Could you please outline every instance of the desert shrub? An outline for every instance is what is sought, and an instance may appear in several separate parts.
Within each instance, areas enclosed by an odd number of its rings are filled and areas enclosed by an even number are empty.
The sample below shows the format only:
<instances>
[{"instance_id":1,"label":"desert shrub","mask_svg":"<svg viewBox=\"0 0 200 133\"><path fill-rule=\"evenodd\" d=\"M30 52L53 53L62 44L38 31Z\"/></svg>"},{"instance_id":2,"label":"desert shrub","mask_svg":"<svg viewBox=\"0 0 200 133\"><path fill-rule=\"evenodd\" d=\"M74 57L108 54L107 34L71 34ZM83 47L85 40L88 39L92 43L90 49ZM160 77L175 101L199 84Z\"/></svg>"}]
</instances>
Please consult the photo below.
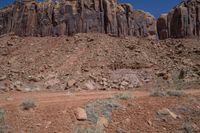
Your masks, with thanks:
<instances>
[{"instance_id":1,"label":"desert shrub","mask_svg":"<svg viewBox=\"0 0 200 133\"><path fill-rule=\"evenodd\" d=\"M0 126L0 133L4 133L4 131Z\"/></svg>"},{"instance_id":2,"label":"desert shrub","mask_svg":"<svg viewBox=\"0 0 200 133\"><path fill-rule=\"evenodd\" d=\"M97 123L99 116L97 111L96 110L95 105L91 104L90 104L86 106L86 111L88 119L88 120L94 122L92 123Z\"/></svg>"},{"instance_id":3,"label":"desert shrub","mask_svg":"<svg viewBox=\"0 0 200 133\"><path fill-rule=\"evenodd\" d=\"M183 130L187 133L193 133L193 129L191 123L185 123L183 126Z\"/></svg>"},{"instance_id":4,"label":"desert shrub","mask_svg":"<svg viewBox=\"0 0 200 133\"><path fill-rule=\"evenodd\" d=\"M75 133L105 133L105 131L103 129L99 128L78 128Z\"/></svg>"},{"instance_id":5,"label":"desert shrub","mask_svg":"<svg viewBox=\"0 0 200 133\"><path fill-rule=\"evenodd\" d=\"M116 131L116 133L130 133L130 132L120 128L119 127Z\"/></svg>"},{"instance_id":6,"label":"desert shrub","mask_svg":"<svg viewBox=\"0 0 200 133\"><path fill-rule=\"evenodd\" d=\"M127 93L120 93L122 94L115 95L114 98L122 100L128 100L133 98L131 94Z\"/></svg>"},{"instance_id":7,"label":"desert shrub","mask_svg":"<svg viewBox=\"0 0 200 133\"><path fill-rule=\"evenodd\" d=\"M151 92L150 96L157 97L167 96L167 93L164 91L160 90L156 90L152 92Z\"/></svg>"},{"instance_id":8,"label":"desert shrub","mask_svg":"<svg viewBox=\"0 0 200 133\"><path fill-rule=\"evenodd\" d=\"M5 125L4 124L5 114L5 110L0 108L0 129L0 133L4 133L4 131L2 127L1 126Z\"/></svg>"},{"instance_id":9,"label":"desert shrub","mask_svg":"<svg viewBox=\"0 0 200 133\"><path fill-rule=\"evenodd\" d=\"M5 116L5 111L4 110L0 108L0 122L1 124L4 120Z\"/></svg>"},{"instance_id":10,"label":"desert shrub","mask_svg":"<svg viewBox=\"0 0 200 133\"><path fill-rule=\"evenodd\" d=\"M99 116L104 116L109 120L110 120L112 115L112 111L118 108L119 106L119 104L116 99L107 99L103 100L98 100L94 102L87 105L86 105L85 109L86 107L86 111L88 118L88 120L94 123L97 123Z\"/></svg>"},{"instance_id":11,"label":"desert shrub","mask_svg":"<svg viewBox=\"0 0 200 133\"><path fill-rule=\"evenodd\" d=\"M175 96L180 97L185 95L186 94L182 91L176 90L169 90L171 91L167 91L168 96Z\"/></svg>"},{"instance_id":12,"label":"desert shrub","mask_svg":"<svg viewBox=\"0 0 200 133\"><path fill-rule=\"evenodd\" d=\"M36 106L34 101L30 99L27 99L23 101L21 105L24 111L25 110L29 110L36 107Z\"/></svg>"},{"instance_id":13,"label":"desert shrub","mask_svg":"<svg viewBox=\"0 0 200 133\"><path fill-rule=\"evenodd\" d=\"M172 90L164 91L160 90L157 90L153 91L150 95L150 96L157 97L169 96L173 96L180 97L185 95L186 94L182 91L178 90Z\"/></svg>"},{"instance_id":14,"label":"desert shrub","mask_svg":"<svg viewBox=\"0 0 200 133\"><path fill-rule=\"evenodd\" d=\"M184 79L185 75L185 72L182 68L181 70L178 77L180 79Z\"/></svg>"}]
</instances>

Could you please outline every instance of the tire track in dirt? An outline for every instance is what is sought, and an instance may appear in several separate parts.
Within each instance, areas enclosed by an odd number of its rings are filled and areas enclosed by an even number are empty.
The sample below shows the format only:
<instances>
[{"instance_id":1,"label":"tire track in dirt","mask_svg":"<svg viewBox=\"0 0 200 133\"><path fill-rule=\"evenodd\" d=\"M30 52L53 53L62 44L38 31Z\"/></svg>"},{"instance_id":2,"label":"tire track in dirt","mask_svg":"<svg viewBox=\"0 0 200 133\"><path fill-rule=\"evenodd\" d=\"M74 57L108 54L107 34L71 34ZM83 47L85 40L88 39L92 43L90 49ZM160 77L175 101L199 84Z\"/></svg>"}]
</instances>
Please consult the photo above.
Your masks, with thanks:
<instances>
[{"instance_id":1,"label":"tire track in dirt","mask_svg":"<svg viewBox=\"0 0 200 133\"><path fill-rule=\"evenodd\" d=\"M39 105L51 104L55 104L62 103L64 102L69 104L69 106L80 105L87 102L91 100L100 99L104 99L113 97L115 95L122 93L128 93L137 98L140 97L150 96L150 92L146 91L97 91L95 92L80 92L76 93L58 92L35 92L23 93L19 93L11 92L3 94L0 94L0 98L1 104L0 102L0 107L5 107L3 106L11 105L15 106L20 104L23 100L28 99L32 99L36 101ZM186 94L193 95L198 95L200 92L200 90L186 90L184 91Z\"/></svg>"}]
</instances>

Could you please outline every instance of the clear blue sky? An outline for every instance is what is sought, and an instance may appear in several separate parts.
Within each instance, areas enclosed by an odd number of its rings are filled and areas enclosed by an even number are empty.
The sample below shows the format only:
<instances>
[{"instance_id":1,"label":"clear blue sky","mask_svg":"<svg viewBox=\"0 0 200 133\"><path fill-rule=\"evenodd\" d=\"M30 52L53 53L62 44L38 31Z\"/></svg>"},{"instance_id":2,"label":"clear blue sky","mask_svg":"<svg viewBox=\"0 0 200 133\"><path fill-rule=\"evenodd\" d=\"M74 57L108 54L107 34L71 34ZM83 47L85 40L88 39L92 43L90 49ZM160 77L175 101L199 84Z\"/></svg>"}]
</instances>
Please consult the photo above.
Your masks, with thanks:
<instances>
[{"instance_id":1,"label":"clear blue sky","mask_svg":"<svg viewBox=\"0 0 200 133\"><path fill-rule=\"evenodd\" d=\"M169 10L182 1L183 0L119 0L120 2L127 3L131 3L135 9L141 9L149 12L153 14L154 16L159 17L160 15L160 14L168 12Z\"/></svg>"},{"instance_id":2,"label":"clear blue sky","mask_svg":"<svg viewBox=\"0 0 200 133\"><path fill-rule=\"evenodd\" d=\"M155 16L157 17L160 16L161 13L163 13L167 12L173 7L177 4L181 2L181 0L119 0L120 2L127 3L131 3L135 9L141 9L147 11L151 13ZM14 1L15 0L0 0L0 7L3 7L8 4Z\"/></svg>"}]
</instances>

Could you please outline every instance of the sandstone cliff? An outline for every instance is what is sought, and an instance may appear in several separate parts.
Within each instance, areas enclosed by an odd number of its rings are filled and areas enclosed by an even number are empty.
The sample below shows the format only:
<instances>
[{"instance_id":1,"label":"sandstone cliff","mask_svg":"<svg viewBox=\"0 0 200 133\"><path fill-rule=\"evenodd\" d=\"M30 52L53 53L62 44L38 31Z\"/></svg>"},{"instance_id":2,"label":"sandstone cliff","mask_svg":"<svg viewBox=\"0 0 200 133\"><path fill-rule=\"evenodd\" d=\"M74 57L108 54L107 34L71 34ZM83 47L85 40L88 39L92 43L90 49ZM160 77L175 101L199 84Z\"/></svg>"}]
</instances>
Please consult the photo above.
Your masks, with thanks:
<instances>
[{"instance_id":1,"label":"sandstone cliff","mask_svg":"<svg viewBox=\"0 0 200 133\"><path fill-rule=\"evenodd\" d=\"M158 17L157 23L158 35L160 39L173 38L195 37L199 37L200 35L200 0L187 0L189 1L184 1L171 10L168 14L162 14L159 19Z\"/></svg>"},{"instance_id":2,"label":"sandstone cliff","mask_svg":"<svg viewBox=\"0 0 200 133\"><path fill-rule=\"evenodd\" d=\"M133 36L154 37L156 36L156 21L154 17L150 14L142 11L137 10L133 10L132 6L128 4L118 4L117 0L61 0L54 2L50 0L47 0L43 2L37 2L34 0L20 0L22 1L17 1L13 4L7 7L0 10L0 34L3 34L13 32L18 35L23 36L31 36L70 35L81 32L85 33L90 32L97 32L117 35L120 36L124 36L129 35Z\"/></svg>"}]
</instances>

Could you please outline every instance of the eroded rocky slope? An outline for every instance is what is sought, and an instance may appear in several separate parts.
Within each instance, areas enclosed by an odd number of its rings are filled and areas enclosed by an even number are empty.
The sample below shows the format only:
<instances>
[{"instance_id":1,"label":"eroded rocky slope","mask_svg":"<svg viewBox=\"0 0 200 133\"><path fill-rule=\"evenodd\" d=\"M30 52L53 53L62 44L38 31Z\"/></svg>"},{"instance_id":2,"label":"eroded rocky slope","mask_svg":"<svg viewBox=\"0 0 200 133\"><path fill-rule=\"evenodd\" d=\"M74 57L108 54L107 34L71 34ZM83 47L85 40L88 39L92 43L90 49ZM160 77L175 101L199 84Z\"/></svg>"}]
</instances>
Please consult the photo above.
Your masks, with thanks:
<instances>
[{"instance_id":1,"label":"eroded rocky slope","mask_svg":"<svg viewBox=\"0 0 200 133\"><path fill-rule=\"evenodd\" d=\"M133 37L120 38L116 37L111 37L107 35L95 33L90 34L77 34L72 37L63 36L61 37L31 37L5 36L1 38L0 47L0 84L1 90L24 90L26 91L48 89L57 90L80 90L84 89L89 90L130 89L147 86L149 90L152 84L154 89L158 87L165 88L169 85L177 84L175 87L187 86L184 84L192 83L199 80L200 76L200 64L199 60L200 56L199 41L194 39L171 40L159 41Z\"/></svg>"},{"instance_id":2,"label":"eroded rocky slope","mask_svg":"<svg viewBox=\"0 0 200 133\"><path fill-rule=\"evenodd\" d=\"M117 35L120 36L128 35L135 36L147 36L155 38L156 32L156 21L154 17L150 14L139 10L134 10L130 4L120 4L115 0L61 0L54 2L50 0L45 1L39 3L34 0L20 0L22 1L17 1L13 4L0 10L0 34L3 34L13 32L18 35L25 36L38 36L61 35L71 35L75 33L85 32L83 33L92 32L97 32Z\"/></svg>"}]
</instances>

